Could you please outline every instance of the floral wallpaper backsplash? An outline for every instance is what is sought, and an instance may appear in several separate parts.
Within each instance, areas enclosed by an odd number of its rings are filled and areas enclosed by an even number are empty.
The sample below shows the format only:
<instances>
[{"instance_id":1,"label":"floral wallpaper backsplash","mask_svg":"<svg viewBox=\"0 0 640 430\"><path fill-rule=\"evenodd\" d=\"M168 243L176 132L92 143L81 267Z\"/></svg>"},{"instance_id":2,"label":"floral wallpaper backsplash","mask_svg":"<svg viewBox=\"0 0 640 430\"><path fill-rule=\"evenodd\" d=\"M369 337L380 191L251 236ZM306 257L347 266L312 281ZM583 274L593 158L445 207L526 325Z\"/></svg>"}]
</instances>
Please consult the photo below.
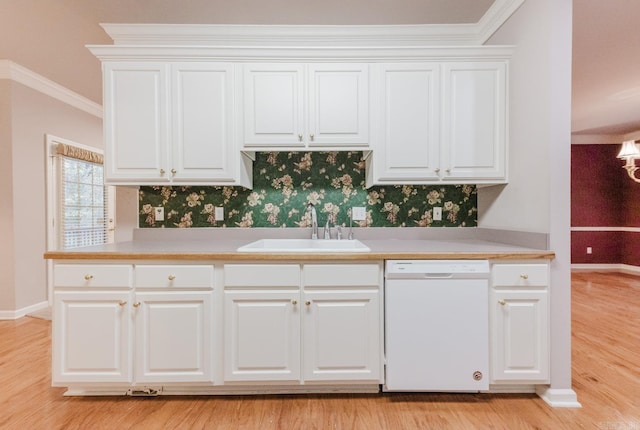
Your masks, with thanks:
<instances>
[{"instance_id":1,"label":"floral wallpaper backsplash","mask_svg":"<svg viewBox=\"0 0 640 430\"><path fill-rule=\"evenodd\" d=\"M331 224L348 226L351 207L362 206L366 208L366 221L353 221L354 227L475 227L477 223L477 191L474 185L409 185L365 187L365 163L360 152L270 152L256 154L253 170L254 189L250 190L242 187L184 186L144 186L139 189L139 226L150 228L239 227L311 227L311 215L305 210L308 203L312 203L316 208L319 226L323 226L328 218ZM165 221L155 221L154 207L164 206ZM224 221L215 221L215 206L224 207ZM442 221L433 221L433 207L442 207Z\"/></svg>"}]
</instances>

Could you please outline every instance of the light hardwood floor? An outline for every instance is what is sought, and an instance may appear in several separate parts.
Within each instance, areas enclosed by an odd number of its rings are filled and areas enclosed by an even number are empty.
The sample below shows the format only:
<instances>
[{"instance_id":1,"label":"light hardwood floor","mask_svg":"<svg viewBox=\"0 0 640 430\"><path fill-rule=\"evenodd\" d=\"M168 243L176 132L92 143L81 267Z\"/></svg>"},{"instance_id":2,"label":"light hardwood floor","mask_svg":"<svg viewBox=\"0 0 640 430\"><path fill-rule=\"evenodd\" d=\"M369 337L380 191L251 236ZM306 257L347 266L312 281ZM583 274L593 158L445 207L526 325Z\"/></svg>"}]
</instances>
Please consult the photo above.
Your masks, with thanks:
<instances>
[{"instance_id":1,"label":"light hardwood floor","mask_svg":"<svg viewBox=\"0 0 640 430\"><path fill-rule=\"evenodd\" d=\"M595 429L640 430L640 278L620 274L585 272L573 274L573 382L583 409L551 408L535 395L441 394L412 394L215 397L179 397L133 398L124 397L74 398L63 397L64 388L50 388L50 343L51 325L49 321L27 317L14 321L0 321L0 429L298 429Z\"/></svg>"}]
</instances>

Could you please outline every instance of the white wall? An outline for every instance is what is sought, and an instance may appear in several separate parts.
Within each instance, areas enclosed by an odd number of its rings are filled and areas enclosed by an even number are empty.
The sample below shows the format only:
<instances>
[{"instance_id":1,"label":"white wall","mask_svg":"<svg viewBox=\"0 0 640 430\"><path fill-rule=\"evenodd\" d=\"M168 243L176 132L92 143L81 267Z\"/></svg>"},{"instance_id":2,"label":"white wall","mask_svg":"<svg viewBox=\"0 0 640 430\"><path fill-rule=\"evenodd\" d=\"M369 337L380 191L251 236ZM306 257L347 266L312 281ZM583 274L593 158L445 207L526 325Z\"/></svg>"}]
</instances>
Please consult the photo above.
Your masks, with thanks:
<instances>
[{"instance_id":1,"label":"white wall","mask_svg":"<svg viewBox=\"0 0 640 430\"><path fill-rule=\"evenodd\" d=\"M541 29L546 29L548 18L539 14L547 0L526 1L520 8L486 44L517 45L510 64L509 137L509 185L502 187L483 188L479 190L478 201L479 225L488 228L502 228L545 233L549 232L549 147L550 131L548 115L551 103L549 51L550 47L549 34Z\"/></svg>"},{"instance_id":2,"label":"white wall","mask_svg":"<svg viewBox=\"0 0 640 430\"><path fill-rule=\"evenodd\" d=\"M138 187L127 187L121 186L116 188L116 219L115 242L129 241L133 240L133 230L138 228L138 206L139 194Z\"/></svg>"},{"instance_id":3,"label":"white wall","mask_svg":"<svg viewBox=\"0 0 640 430\"><path fill-rule=\"evenodd\" d=\"M13 245L14 241L13 222L12 157L11 137L10 80L0 80L0 192L2 196L0 207L0 274L0 311L14 309L15 305L14 272L14 258Z\"/></svg>"},{"instance_id":4,"label":"white wall","mask_svg":"<svg viewBox=\"0 0 640 430\"><path fill-rule=\"evenodd\" d=\"M3 194L3 203L0 207L0 274L0 311L12 312L45 302L47 298L46 265L43 255L46 250L46 186L45 163L45 135L50 134L96 148L103 148L102 119L60 101L9 79L0 79L0 189ZM137 193L136 189L124 189L117 193L116 208L121 207L117 214L121 217L122 225L117 226L118 240L130 240L136 223Z\"/></svg>"},{"instance_id":5,"label":"white wall","mask_svg":"<svg viewBox=\"0 0 640 430\"><path fill-rule=\"evenodd\" d=\"M487 44L506 44L517 45L511 64L510 103L510 183L503 187L484 188L479 191L479 226L489 228L503 228L548 233L551 247L557 256L552 262L551 289L551 389L569 389L571 385L570 244L570 161L572 0L527 0L490 40Z\"/></svg>"},{"instance_id":6,"label":"white wall","mask_svg":"<svg viewBox=\"0 0 640 430\"><path fill-rule=\"evenodd\" d=\"M43 255L46 250L46 210L45 149L45 134L51 134L98 148L102 147L102 120L18 83L11 82L12 152L13 170L12 180L13 198L13 211L15 295L15 309L21 309L47 300L46 277L46 265Z\"/></svg>"}]
</instances>

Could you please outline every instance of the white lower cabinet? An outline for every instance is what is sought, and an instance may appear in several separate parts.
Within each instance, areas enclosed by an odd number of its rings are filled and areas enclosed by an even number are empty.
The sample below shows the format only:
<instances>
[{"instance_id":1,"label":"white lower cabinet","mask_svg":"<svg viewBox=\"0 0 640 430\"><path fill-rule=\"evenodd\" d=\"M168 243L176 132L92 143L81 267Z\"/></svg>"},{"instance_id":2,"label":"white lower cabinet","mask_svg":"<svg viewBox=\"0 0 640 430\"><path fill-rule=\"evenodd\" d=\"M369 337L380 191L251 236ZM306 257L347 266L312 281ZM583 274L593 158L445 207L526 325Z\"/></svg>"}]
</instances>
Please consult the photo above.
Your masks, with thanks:
<instances>
[{"instance_id":1,"label":"white lower cabinet","mask_svg":"<svg viewBox=\"0 0 640 430\"><path fill-rule=\"evenodd\" d=\"M138 274L133 265L105 265L61 264L54 268L53 367L53 386L131 386L200 383L212 383L214 362L212 334L214 329L213 312L213 266L173 266L141 266ZM178 289L185 285L200 289L196 291ZM142 291L135 290L137 280ZM132 273L137 273L134 282Z\"/></svg>"},{"instance_id":2,"label":"white lower cabinet","mask_svg":"<svg viewBox=\"0 0 640 430\"><path fill-rule=\"evenodd\" d=\"M52 378L54 387L68 383L130 383L132 379L132 363L131 344L132 340L131 315L131 304L132 293L128 291L56 291L53 296L54 316L52 326L53 349L52 364Z\"/></svg>"},{"instance_id":3,"label":"white lower cabinet","mask_svg":"<svg viewBox=\"0 0 640 430\"><path fill-rule=\"evenodd\" d=\"M299 291L281 291L269 290L225 291L225 368L224 372L226 381L297 381L300 377L300 357Z\"/></svg>"},{"instance_id":4,"label":"white lower cabinet","mask_svg":"<svg viewBox=\"0 0 640 430\"><path fill-rule=\"evenodd\" d=\"M134 310L135 318L135 383L162 383L213 382L212 333L213 329L212 312L212 294L209 290L204 292L194 291L173 291L169 292L139 292L135 294Z\"/></svg>"},{"instance_id":5,"label":"white lower cabinet","mask_svg":"<svg viewBox=\"0 0 640 430\"><path fill-rule=\"evenodd\" d=\"M381 284L381 264L370 264L249 265L225 265L225 318L224 327L225 381L288 381L292 383L333 382L380 382L382 373Z\"/></svg>"},{"instance_id":6,"label":"white lower cabinet","mask_svg":"<svg viewBox=\"0 0 640 430\"><path fill-rule=\"evenodd\" d=\"M492 347L491 359L492 363L492 381L497 384L520 383L549 383L549 377L549 265L545 263L504 264L500 263L492 266L492 284L490 314L492 331L491 335Z\"/></svg>"},{"instance_id":7,"label":"white lower cabinet","mask_svg":"<svg viewBox=\"0 0 640 430\"><path fill-rule=\"evenodd\" d=\"M380 334L379 291L305 291L304 296L303 324L304 340L303 350L304 362L304 381L351 380L375 380L380 378Z\"/></svg>"},{"instance_id":8,"label":"white lower cabinet","mask_svg":"<svg viewBox=\"0 0 640 430\"><path fill-rule=\"evenodd\" d=\"M53 367L53 384L103 392L110 387L139 389L172 386L178 390L213 390L259 390L265 387L295 387L310 390L358 386L363 389L375 389L384 381L383 322L383 263L373 262L282 263L278 264L260 263L221 264L214 277L214 264L94 264L73 262L54 264ZM490 300L491 383L495 386L513 384L547 384L549 380L549 263L534 261L492 261Z\"/></svg>"}]
</instances>

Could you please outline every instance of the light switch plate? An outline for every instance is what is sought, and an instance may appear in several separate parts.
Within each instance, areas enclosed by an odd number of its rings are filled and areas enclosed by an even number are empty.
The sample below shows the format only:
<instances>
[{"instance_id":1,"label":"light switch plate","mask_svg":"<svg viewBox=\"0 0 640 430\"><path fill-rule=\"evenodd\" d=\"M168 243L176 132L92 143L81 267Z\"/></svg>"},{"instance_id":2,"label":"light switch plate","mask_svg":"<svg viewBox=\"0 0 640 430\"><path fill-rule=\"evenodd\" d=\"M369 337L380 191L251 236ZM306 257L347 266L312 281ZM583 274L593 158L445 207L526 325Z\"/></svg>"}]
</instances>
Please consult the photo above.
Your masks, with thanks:
<instances>
[{"instance_id":1,"label":"light switch plate","mask_svg":"<svg viewBox=\"0 0 640 430\"><path fill-rule=\"evenodd\" d=\"M433 220L436 221L441 221L442 219L442 207L434 207L433 210Z\"/></svg>"},{"instance_id":2,"label":"light switch plate","mask_svg":"<svg viewBox=\"0 0 640 430\"><path fill-rule=\"evenodd\" d=\"M224 208L222 207L215 207L215 214L214 214L216 222L225 220L224 219Z\"/></svg>"},{"instance_id":3,"label":"light switch plate","mask_svg":"<svg viewBox=\"0 0 640 430\"><path fill-rule=\"evenodd\" d=\"M356 221L362 221L366 219L366 208L364 207L352 207L352 219Z\"/></svg>"},{"instance_id":4,"label":"light switch plate","mask_svg":"<svg viewBox=\"0 0 640 430\"><path fill-rule=\"evenodd\" d=\"M155 221L164 221L165 217L164 211L164 207L154 207L154 213Z\"/></svg>"}]
</instances>

